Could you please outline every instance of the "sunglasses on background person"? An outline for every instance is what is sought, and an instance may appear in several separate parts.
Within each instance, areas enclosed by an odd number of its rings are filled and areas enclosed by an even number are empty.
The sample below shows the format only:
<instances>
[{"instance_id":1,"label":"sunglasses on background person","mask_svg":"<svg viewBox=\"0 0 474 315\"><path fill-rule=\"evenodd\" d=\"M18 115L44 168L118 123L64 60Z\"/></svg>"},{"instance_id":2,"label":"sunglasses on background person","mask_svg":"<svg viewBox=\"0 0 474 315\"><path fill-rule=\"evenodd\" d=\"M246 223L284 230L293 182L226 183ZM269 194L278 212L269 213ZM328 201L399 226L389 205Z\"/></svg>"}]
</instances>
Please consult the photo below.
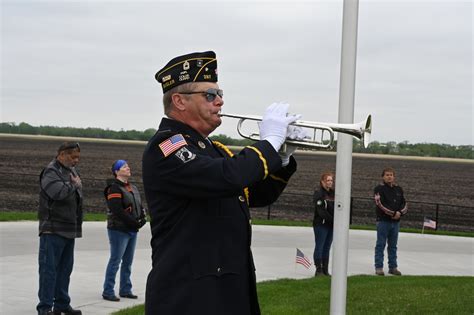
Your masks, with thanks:
<instances>
[{"instance_id":1,"label":"sunglasses on background person","mask_svg":"<svg viewBox=\"0 0 474 315\"><path fill-rule=\"evenodd\" d=\"M181 94L187 94L185 95L194 94L201 94L205 95L207 101L209 102L213 102L216 98L218 96L221 98L223 98L223 90L221 89L210 88L205 91L184 92L182 92L178 93Z\"/></svg>"}]
</instances>

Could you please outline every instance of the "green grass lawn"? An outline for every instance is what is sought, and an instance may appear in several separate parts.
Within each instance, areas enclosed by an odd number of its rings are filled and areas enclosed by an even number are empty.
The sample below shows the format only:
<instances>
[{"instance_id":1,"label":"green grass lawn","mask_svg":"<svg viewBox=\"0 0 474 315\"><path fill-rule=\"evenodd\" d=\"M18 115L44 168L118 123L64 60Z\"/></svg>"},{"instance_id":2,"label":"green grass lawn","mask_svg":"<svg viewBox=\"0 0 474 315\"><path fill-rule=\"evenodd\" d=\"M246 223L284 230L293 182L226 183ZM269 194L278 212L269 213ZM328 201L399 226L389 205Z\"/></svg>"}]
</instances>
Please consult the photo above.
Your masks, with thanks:
<instances>
[{"instance_id":1,"label":"green grass lawn","mask_svg":"<svg viewBox=\"0 0 474 315\"><path fill-rule=\"evenodd\" d=\"M9 221L37 221L37 212L0 212L0 222ZM84 217L84 221L105 221L106 219L106 214L104 213L86 213Z\"/></svg>"},{"instance_id":2,"label":"green grass lawn","mask_svg":"<svg viewBox=\"0 0 474 315\"><path fill-rule=\"evenodd\" d=\"M346 314L474 314L474 278L470 277L406 276L399 277L391 276L382 277L372 276L348 276ZM330 309L330 277L319 277L300 280L293 280L287 279L258 283L258 292L262 314L267 315L316 314L328 314ZM135 307L126 309L113 313L115 315L133 315L144 314L144 306L140 305Z\"/></svg>"}]
</instances>

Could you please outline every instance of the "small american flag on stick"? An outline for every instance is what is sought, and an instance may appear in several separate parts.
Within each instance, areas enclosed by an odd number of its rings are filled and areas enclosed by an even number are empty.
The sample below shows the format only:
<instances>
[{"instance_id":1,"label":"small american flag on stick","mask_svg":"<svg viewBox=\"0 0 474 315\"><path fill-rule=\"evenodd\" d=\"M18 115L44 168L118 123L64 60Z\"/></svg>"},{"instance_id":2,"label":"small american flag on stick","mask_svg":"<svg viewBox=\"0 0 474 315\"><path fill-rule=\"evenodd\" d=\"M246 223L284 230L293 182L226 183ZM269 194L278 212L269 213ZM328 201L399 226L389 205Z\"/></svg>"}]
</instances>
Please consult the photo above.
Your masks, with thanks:
<instances>
[{"instance_id":1,"label":"small american flag on stick","mask_svg":"<svg viewBox=\"0 0 474 315\"><path fill-rule=\"evenodd\" d=\"M430 219L426 217L424 217L423 229L425 227L426 227L434 229L436 229L436 221Z\"/></svg>"},{"instance_id":2,"label":"small american flag on stick","mask_svg":"<svg viewBox=\"0 0 474 315\"><path fill-rule=\"evenodd\" d=\"M310 260L306 257L302 251L297 248L296 249L296 263L299 264L303 265L305 268L309 269L312 264Z\"/></svg>"}]
</instances>

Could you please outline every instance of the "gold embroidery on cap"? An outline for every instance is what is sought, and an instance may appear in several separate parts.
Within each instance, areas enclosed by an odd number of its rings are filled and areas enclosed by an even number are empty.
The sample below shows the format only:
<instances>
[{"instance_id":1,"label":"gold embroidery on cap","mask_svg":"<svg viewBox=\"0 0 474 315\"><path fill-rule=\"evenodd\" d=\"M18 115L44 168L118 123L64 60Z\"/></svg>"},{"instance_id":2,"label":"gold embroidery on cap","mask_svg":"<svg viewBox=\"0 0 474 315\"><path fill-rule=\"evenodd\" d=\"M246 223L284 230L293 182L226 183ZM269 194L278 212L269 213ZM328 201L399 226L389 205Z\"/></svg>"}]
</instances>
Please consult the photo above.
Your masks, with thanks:
<instances>
[{"instance_id":1,"label":"gold embroidery on cap","mask_svg":"<svg viewBox=\"0 0 474 315\"><path fill-rule=\"evenodd\" d=\"M189 62L186 60L183 64L183 70L189 70L190 66Z\"/></svg>"},{"instance_id":2,"label":"gold embroidery on cap","mask_svg":"<svg viewBox=\"0 0 474 315\"><path fill-rule=\"evenodd\" d=\"M180 61L161 71L155 76L159 77L162 74L171 69L177 66L184 62L182 61ZM213 58L205 57L201 57L199 58L194 58L188 59L188 61L200 59L206 60L210 60L213 61L217 59ZM217 70L216 73L217 75Z\"/></svg>"},{"instance_id":3,"label":"gold embroidery on cap","mask_svg":"<svg viewBox=\"0 0 474 315\"><path fill-rule=\"evenodd\" d=\"M204 68L205 67L202 67L198 72L194 78L193 82L195 82L197 79L199 75ZM216 59L213 59L209 61L203 66L206 66L210 63L216 61ZM208 69L207 67L206 69Z\"/></svg>"}]
</instances>

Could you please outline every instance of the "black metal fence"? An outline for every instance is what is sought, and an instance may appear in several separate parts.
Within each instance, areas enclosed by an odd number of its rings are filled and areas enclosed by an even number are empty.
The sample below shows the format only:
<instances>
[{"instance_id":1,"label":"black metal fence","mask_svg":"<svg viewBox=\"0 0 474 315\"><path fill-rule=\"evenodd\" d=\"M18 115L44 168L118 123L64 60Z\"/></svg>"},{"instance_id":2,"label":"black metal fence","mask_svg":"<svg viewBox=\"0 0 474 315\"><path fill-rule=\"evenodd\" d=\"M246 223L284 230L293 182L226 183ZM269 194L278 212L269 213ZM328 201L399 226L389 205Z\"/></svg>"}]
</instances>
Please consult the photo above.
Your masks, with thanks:
<instances>
[{"instance_id":1,"label":"black metal fence","mask_svg":"<svg viewBox=\"0 0 474 315\"><path fill-rule=\"evenodd\" d=\"M437 229L442 230L474 232L474 207L437 203L432 203L408 200L408 212L402 219L401 227L417 228L422 229L425 216L437 222ZM311 221L314 214L314 206L312 202L312 194L304 193L284 192L276 202L269 207L256 209L252 208L252 214L254 218L273 220L281 219L284 220L304 220ZM372 198L360 197L351 197L351 204L350 223L357 225L371 225L375 224L375 206Z\"/></svg>"},{"instance_id":2,"label":"black metal fence","mask_svg":"<svg viewBox=\"0 0 474 315\"><path fill-rule=\"evenodd\" d=\"M437 221L437 229L442 230L474 232L474 207L458 205L425 202L408 200L409 212L403 217L401 227L422 228L425 216ZM6 179L0 182L0 211L36 211L38 206L38 175L21 173L0 173ZM312 221L314 210L311 193L284 192L277 201L267 208L251 208L253 218L275 220L279 219L284 220ZM106 178L83 178L85 201L85 210L94 213L105 212L105 204L103 193ZM372 198L353 196L351 200L351 208L350 223L358 225L375 225L375 206ZM143 193L142 182L137 180L136 184Z\"/></svg>"}]
</instances>

